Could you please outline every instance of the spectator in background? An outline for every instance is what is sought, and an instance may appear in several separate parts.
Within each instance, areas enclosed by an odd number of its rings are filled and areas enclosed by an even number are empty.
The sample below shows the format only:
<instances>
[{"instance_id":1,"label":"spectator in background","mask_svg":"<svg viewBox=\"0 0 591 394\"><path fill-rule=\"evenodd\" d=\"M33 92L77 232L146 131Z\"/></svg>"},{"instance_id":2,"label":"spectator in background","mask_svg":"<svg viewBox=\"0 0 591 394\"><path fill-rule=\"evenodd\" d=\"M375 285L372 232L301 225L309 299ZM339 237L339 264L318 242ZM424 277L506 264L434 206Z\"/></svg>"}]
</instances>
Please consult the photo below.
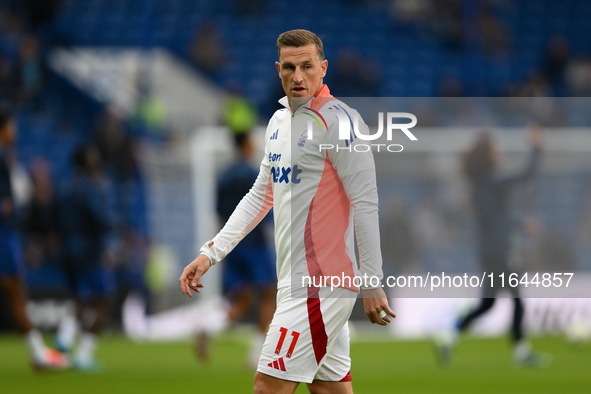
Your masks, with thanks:
<instances>
[{"instance_id":1,"label":"spectator in background","mask_svg":"<svg viewBox=\"0 0 591 394\"><path fill-rule=\"evenodd\" d=\"M138 97L136 101L134 110L130 121L132 129L135 135L141 135L149 138L155 141L162 141L167 137L168 115L166 106L161 99L156 96L153 92L150 79L145 72L139 74L137 81L138 91ZM121 119L110 119L112 121L121 123Z\"/></svg>"},{"instance_id":2,"label":"spectator in background","mask_svg":"<svg viewBox=\"0 0 591 394\"><path fill-rule=\"evenodd\" d=\"M363 58L357 50L352 48L346 48L340 50L337 55L336 62L335 71L333 75L331 84L341 97L375 97L380 95L380 90L381 68L378 63L370 59Z\"/></svg>"},{"instance_id":3,"label":"spectator in background","mask_svg":"<svg viewBox=\"0 0 591 394\"><path fill-rule=\"evenodd\" d=\"M12 102L16 102L18 97L18 83L16 61L18 54L19 43L21 36L21 22L17 15L13 12L5 11L0 8L0 99Z\"/></svg>"},{"instance_id":4,"label":"spectator in background","mask_svg":"<svg viewBox=\"0 0 591 394\"><path fill-rule=\"evenodd\" d=\"M463 31L464 19L462 11L462 4L461 0L440 0L433 2L429 17L425 18L430 22L428 28L438 37L444 49L454 52L458 52L462 51L463 47L464 36Z\"/></svg>"},{"instance_id":5,"label":"spectator in background","mask_svg":"<svg viewBox=\"0 0 591 394\"><path fill-rule=\"evenodd\" d=\"M33 33L28 31L27 20L28 16L23 11L19 12L12 10L4 13L0 12L0 97L16 102L20 106L30 106L37 111L41 106L40 93L43 86L45 72L38 37Z\"/></svg>"},{"instance_id":6,"label":"spectator in background","mask_svg":"<svg viewBox=\"0 0 591 394\"><path fill-rule=\"evenodd\" d=\"M479 11L478 20L479 35L483 52L487 54L499 54L506 53L510 48L510 38L509 33L504 23L499 19L494 10L490 5L485 4Z\"/></svg>"},{"instance_id":7,"label":"spectator in background","mask_svg":"<svg viewBox=\"0 0 591 394\"><path fill-rule=\"evenodd\" d=\"M94 139L99 150L104 168L106 174L116 182L123 181L129 178L133 178L139 170L136 157L134 150L134 142L133 138L127 130L124 121L123 113L115 107L109 106L103 113L96 124L96 128L94 134Z\"/></svg>"},{"instance_id":8,"label":"spectator in background","mask_svg":"<svg viewBox=\"0 0 591 394\"><path fill-rule=\"evenodd\" d=\"M14 76L15 71L14 66L8 57L4 56L0 53L0 98L12 101L16 101L16 82Z\"/></svg>"},{"instance_id":9,"label":"spectator in background","mask_svg":"<svg viewBox=\"0 0 591 394\"><path fill-rule=\"evenodd\" d=\"M33 327L26 313L26 296L23 283L23 266L20 254L16 228L16 220L15 205L11 183L10 168L5 152L13 146L16 136L16 126L11 112L4 108L0 108L0 287L7 294L14 319L19 330L25 337L28 346L32 364L35 369L59 369L67 367L66 359L58 353L46 347L40 333Z\"/></svg>"},{"instance_id":10,"label":"spectator in background","mask_svg":"<svg viewBox=\"0 0 591 394\"><path fill-rule=\"evenodd\" d=\"M565 85L565 77L567 66L569 62L570 50L568 42L563 36L557 35L552 37L548 43L547 49L542 60L542 74L548 82L551 88L557 93L563 92Z\"/></svg>"},{"instance_id":11,"label":"spectator in background","mask_svg":"<svg viewBox=\"0 0 591 394\"><path fill-rule=\"evenodd\" d=\"M17 63L17 76L19 92L19 101L22 103L31 103L34 109L40 109L41 105L39 96L43 87L43 75L44 71L38 41L35 35L31 34L26 34L22 37L19 48Z\"/></svg>"},{"instance_id":12,"label":"spectator in background","mask_svg":"<svg viewBox=\"0 0 591 394\"><path fill-rule=\"evenodd\" d=\"M76 337L81 330L79 343L73 358L74 367L81 370L96 370L99 366L94 356L98 334L101 330L108 312L109 298L114 290L112 274L113 254L112 244L113 213L110 199L112 195L111 184L102 172L100 153L94 145L82 145L76 149L73 157L75 170L61 193L59 204L60 235L62 246L62 262L71 292L76 302L76 316L66 317L61 323L56 336L56 345L58 349L67 352L71 351Z\"/></svg>"},{"instance_id":13,"label":"spectator in background","mask_svg":"<svg viewBox=\"0 0 591 394\"><path fill-rule=\"evenodd\" d=\"M227 55L217 25L211 21L200 26L196 33L192 43L189 49L189 56L197 67L210 78L217 80L220 74L220 71L227 60Z\"/></svg>"},{"instance_id":14,"label":"spectator in background","mask_svg":"<svg viewBox=\"0 0 591 394\"><path fill-rule=\"evenodd\" d=\"M11 60L17 57L19 44L23 30L23 24L21 19L15 12L7 10L4 11L0 8L0 50Z\"/></svg>"},{"instance_id":15,"label":"spectator in background","mask_svg":"<svg viewBox=\"0 0 591 394\"><path fill-rule=\"evenodd\" d=\"M428 16L430 6L431 7L430 0L391 0L389 10L391 18L393 18L406 23L415 23L419 25L423 24Z\"/></svg>"},{"instance_id":16,"label":"spectator in background","mask_svg":"<svg viewBox=\"0 0 591 394\"><path fill-rule=\"evenodd\" d=\"M33 185L33 194L31 200L24 210L22 225L25 237L25 260L28 267L37 267L47 263L52 264L58 262L59 248L59 243L57 231L58 227L57 206L49 164L45 158L39 157L33 161L31 168L31 177Z\"/></svg>"},{"instance_id":17,"label":"spectator in background","mask_svg":"<svg viewBox=\"0 0 591 394\"><path fill-rule=\"evenodd\" d=\"M227 89L229 96L225 101L222 113L224 123L234 135L245 134L250 132L256 124L258 119L258 114L256 108L244 97L238 84L234 83Z\"/></svg>"},{"instance_id":18,"label":"spectator in background","mask_svg":"<svg viewBox=\"0 0 591 394\"><path fill-rule=\"evenodd\" d=\"M149 246L149 242L144 184L143 176L136 150L136 139L127 131L122 114L114 107L108 107L99 120L95 132L96 143L103 159L105 171L112 181L117 215L117 235L121 242L121 251L116 269L117 285L117 295L114 301L112 317L117 324L121 316L120 312L123 301L130 291L139 293L148 298L149 294L143 280Z\"/></svg>"}]
</instances>

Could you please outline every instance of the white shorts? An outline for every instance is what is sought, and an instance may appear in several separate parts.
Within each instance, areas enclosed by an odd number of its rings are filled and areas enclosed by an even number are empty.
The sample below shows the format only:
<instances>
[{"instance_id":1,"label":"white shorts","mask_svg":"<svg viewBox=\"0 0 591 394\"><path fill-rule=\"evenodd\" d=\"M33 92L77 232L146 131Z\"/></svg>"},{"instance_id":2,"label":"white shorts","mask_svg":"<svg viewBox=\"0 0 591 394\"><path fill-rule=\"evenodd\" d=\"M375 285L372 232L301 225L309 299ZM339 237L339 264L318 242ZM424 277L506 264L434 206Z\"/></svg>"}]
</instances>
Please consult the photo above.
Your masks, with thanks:
<instances>
[{"instance_id":1,"label":"white shorts","mask_svg":"<svg viewBox=\"0 0 591 394\"><path fill-rule=\"evenodd\" d=\"M321 291L327 290L328 297L322 297L325 292L321 292L320 297L292 297L292 288L287 287L278 289L277 300L277 308L270 326L260 357L257 371L278 378L291 381L310 383L314 380L333 381L351 381L350 369L351 363L349 352L349 332L348 321L356 300L357 292L345 289L321 289Z\"/></svg>"}]
</instances>

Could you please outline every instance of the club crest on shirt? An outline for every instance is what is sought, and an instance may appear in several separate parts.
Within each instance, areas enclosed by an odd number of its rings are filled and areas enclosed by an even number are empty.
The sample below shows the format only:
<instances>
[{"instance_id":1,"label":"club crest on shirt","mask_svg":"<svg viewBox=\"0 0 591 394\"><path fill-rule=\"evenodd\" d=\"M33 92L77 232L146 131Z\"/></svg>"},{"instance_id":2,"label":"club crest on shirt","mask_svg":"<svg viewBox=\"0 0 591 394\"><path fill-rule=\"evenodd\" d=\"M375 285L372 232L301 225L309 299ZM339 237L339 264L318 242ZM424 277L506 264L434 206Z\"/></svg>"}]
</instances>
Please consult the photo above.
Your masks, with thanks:
<instances>
[{"instance_id":1,"label":"club crest on shirt","mask_svg":"<svg viewBox=\"0 0 591 394\"><path fill-rule=\"evenodd\" d=\"M308 130L306 130L308 129L304 130L299 138L297 145L300 147L304 147L306 140L307 140Z\"/></svg>"}]
</instances>

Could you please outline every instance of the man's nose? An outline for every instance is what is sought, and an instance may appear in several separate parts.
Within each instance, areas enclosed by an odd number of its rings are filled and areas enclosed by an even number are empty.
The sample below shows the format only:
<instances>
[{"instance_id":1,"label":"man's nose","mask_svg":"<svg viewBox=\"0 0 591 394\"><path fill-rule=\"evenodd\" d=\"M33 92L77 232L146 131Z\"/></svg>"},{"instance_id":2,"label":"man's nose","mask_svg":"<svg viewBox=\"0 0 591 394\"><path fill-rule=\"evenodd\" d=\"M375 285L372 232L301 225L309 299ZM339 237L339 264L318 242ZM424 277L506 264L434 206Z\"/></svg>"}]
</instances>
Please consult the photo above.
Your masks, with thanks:
<instances>
[{"instance_id":1,"label":"man's nose","mask_svg":"<svg viewBox=\"0 0 591 394\"><path fill-rule=\"evenodd\" d=\"M301 70L302 69L296 68L293 78L294 82L299 83L303 81L303 74Z\"/></svg>"}]
</instances>

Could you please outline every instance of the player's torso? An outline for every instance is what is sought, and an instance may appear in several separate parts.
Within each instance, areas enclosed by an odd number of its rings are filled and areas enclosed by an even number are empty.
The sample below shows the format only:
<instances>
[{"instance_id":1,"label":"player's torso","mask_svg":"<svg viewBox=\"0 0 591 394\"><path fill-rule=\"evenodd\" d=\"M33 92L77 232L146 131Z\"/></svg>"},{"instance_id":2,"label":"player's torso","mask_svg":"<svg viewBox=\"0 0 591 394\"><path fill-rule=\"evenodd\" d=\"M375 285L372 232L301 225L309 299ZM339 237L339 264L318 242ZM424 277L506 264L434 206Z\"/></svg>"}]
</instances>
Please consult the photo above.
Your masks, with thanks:
<instances>
[{"instance_id":1,"label":"player's torso","mask_svg":"<svg viewBox=\"0 0 591 394\"><path fill-rule=\"evenodd\" d=\"M305 240L314 230L315 220L311 220L311 206L318 197L319 187L323 187L327 166L331 167L325 152L321 152L320 145L325 140L328 124L322 113L309 107L302 106L292 114L288 109L277 112L269 124L266 136L266 149L273 191L275 227L275 238L277 258L278 287L286 286L293 282L297 284L303 275L309 275L309 242Z\"/></svg>"}]
</instances>

